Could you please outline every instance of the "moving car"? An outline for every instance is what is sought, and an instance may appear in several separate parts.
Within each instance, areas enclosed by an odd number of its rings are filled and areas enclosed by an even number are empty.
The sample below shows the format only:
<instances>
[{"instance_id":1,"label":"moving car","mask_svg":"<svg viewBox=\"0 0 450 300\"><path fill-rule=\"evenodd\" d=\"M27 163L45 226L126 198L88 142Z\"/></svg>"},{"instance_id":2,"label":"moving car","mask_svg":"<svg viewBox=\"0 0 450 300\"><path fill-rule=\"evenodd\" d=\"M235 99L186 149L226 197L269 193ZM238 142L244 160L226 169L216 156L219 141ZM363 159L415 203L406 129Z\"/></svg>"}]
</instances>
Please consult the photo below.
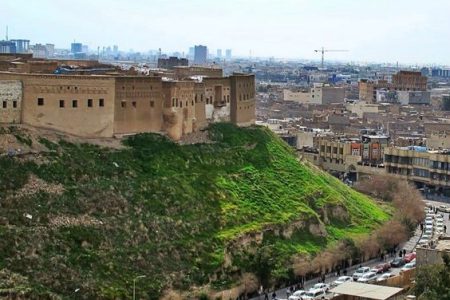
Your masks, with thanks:
<instances>
[{"instance_id":1,"label":"moving car","mask_svg":"<svg viewBox=\"0 0 450 300\"><path fill-rule=\"evenodd\" d=\"M389 278L395 276L391 273L385 273L381 275L377 278L376 282L377 281L378 282L383 281Z\"/></svg>"},{"instance_id":2,"label":"moving car","mask_svg":"<svg viewBox=\"0 0 450 300\"><path fill-rule=\"evenodd\" d=\"M391 267L389 263L381 263L372 268L371 271L376 273L378 274L383 273L389 270Z\"/></svg>"},{"instance_id":3,"label":"moving car","mask_svg":"<svg viewBox=\"0 0 450 300\"><path fill-rule=\"evenodd\" d=\"M306 293L306 291L302 290L298 290L296 291L290 296L289 296L288 300L301 300L302 298Z\"/></svg>"},{"instance_id":4,"label":"moving car","mask_svg":"<svg viewBox=\"0 0 450 300\"><path fill-rule=\"evenodd\" d=\"M326 299L326 293L321 289L310 289L309 291L305 293L302 297L303 300L319 300Z\"/></svg>"},{"instance_id":5,"label":"moving car","mask_svg":"<svg viewBox=\"0 0 450 300\"><path fill-rule=\"evenodd\" d=\"M321 289L325 292L327 292L329 289L330 288L328 284L322 283L318 283L316 284L311 288L317 290L317 289Z\"/></svg>"},{"instance_id":6,"label":"moving car","mask_svg":"<svg viewBox=\"0 0 450 300\"><path fill-rule=\"evenodd\" d=\"M377 275L375 272L369 272L360 277L357 281L363 283L371 283L376 281Z\"/></svg>"},{"instance_id":7,"label":"moving car","mask_svg":"<svg viewBox=\"0 0 450 300\"><path fill-rule=\"evenodd\" d=\"M370 272L370 268L368 267L361 267L359 268L353 273L352 277L354 281L356 281L362 276L365 274Z\"/></svg>"},{"instance_id":8,"label":"moving car","mask_svg":"<svg viewBox=\"0 0 450 300\"><path fill-rule=\"evenodd\" d=\"M390 262L391 267L400 267L404 265L405 263L404 259L400 257L398 257L394 259Z\"/></svg>"},{"instance_id":9,"label":"moving car","mask_svg":"<svg viewBox=\"0 0 450 300\"><path fill-rule=\"evenodd\" d=\"M339 278L330 284L333 286L337 286L343 283L348 282L353 280L352 277L348 276L343 276L339 277Z\"/></svg>"}]
</instances>

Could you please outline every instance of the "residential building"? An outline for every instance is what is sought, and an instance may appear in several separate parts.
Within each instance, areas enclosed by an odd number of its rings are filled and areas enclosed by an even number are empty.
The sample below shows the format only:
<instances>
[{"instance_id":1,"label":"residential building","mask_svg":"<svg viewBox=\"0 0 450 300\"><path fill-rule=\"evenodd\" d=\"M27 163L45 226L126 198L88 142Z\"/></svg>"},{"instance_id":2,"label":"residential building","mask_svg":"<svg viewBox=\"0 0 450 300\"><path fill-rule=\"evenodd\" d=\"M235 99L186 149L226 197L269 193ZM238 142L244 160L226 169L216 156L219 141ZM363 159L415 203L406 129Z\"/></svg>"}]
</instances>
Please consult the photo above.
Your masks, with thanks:
<instances>
[{"instance_id":1,"label":"residential building","mask_svg":"<svg viewBox=\"0 0 450 300\"><path fill-rule=\"evenodd\" d=\"M207 59L207 55L208 51L206 46L200 45L196 45L194 48L194 64L201 65L206 64Z\"/></svg>"},{"instance_id":2,"label":"residential building","mask_svg":"<svg viewBox=\"0 0 450 300\"><path fill-rule=\"evenodd\" d=\"M168 58L158 58L158 68L168 69L172 69L177 66L188 66L188 59L184 58L180 58L172 56Z\"/></svg>"}]
</instances>

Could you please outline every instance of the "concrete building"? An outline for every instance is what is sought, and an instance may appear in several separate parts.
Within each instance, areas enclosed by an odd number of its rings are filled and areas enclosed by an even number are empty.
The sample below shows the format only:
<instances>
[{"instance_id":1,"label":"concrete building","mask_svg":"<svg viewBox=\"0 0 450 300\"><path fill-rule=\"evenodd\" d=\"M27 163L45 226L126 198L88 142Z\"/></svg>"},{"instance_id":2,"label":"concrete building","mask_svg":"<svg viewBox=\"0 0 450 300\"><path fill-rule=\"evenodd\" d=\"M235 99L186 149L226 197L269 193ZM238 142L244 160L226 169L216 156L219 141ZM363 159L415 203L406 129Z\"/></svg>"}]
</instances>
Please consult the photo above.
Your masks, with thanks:
<instances>
[{"instance_id":1,"label":"concrete building","mask_svg":"<svg viewBox=\"0 0 450 300\"><path fill-rule=\"evenodd\" d=\"M431 96L430 98L431 93L427 91L397 91L398 99L399 103L403 105L429 105L431 101Z\"/></svg>"},{"instance_id":2,"label":"concrete building","mask_svg":"<svg viewBox=\"0 0 450 300\"><path fill-rule=\"evenodd\" d=\"M106 137L143 132L158 132L165 133L176 140L189 133L200 129L212 122L229 121L240 126L246 126L255 123L255 76L246 74L234 74L228 77L204 78L201 82L189 79L190 74L184 73L188 80L164 80L160 77L152 76L114 75L63 75L7 72L0 72L0 92L1 98L0 115L3 123L23 123L33 126L52 129L84 137Z\"/></svg>"},{"instance_id":3,"label":"concrete building","mask_svg":"<svg viewBox=\"0 0 450 300\"><path fill-rule=\"evenodd\" d=\"M358 84L359 90L359 98L360 100L373 103L377 101L377 90L382 89L389 91L427 91L427 77L422 75L421 72L399 71L398 73L393 75L391 83L386 80L380 80L374 81L365 79L361 79Z\"/></svg>"},{"instance_id":4,"label":"concrete building","mask_svg":"<svg viewBox=\"0 0 450 300\"><path fill-rule=\"evenodd\" d=\"M227 60L231 60L232 58L232 50L230 49L226 49L226 53L225 55Z\"/></svg>"},{"instance_id":5,"label":"concrete building","mask_svg":"<svg viewBox=\"0 0 450 300\"><path fill-rule=\"evenodd\" d=\"M443 264L442 256L445 254L450 255L450 237L442 236L434 243L433 247L419 245L416 249L416 264L418 267L428 265Z\"/></svg>"},{"instance_id":6,"label":"concrete building","mask_svg":"<svg viewBox=\"0 0 450 300\"><path fill-rule=\"evenodd\" d=\"M168 69L172 69L177 66L188 66L188 59L184 58L180 58L172 56L168 58L158 58L158 68Z\"/></svg>"},{"instance_id":7,"label":"concrete building","mask_svg":"<svg viewBox=\"0 0 450 300\"><path fill-rule=\"evenodd\" d=\"M283 89L283 97L284 101L291 101L303 104L311 104L326 105L334 103L343 103L345 98L345 89L341 87L338 87L321 84L315 84L311 89L294 92L287 89Z\"/></svg>"},{"instance_id":8,"label":"concrete building","mask_svg":"<svg viewBox=\"0 0 450 300\"><path fill-rule=\"evenodd\" d=\"M15 43L11 41L7 41L3 40L4 41L0 41L0 53L8 54L12 54L16 53L16 45Z\"/></svg>"},{"instance_id":9,"label":"concrete building","mask_svg":"<svg viewBox=\"0 0 450 300\"><path fill-rule=\"evenodd\" d=\"M12 39L14 40L10 40L10 41L15 43L16 47L16 53L27 53L29 52L30 40L24 39Z\"/></svg>"},{"instance_id":10,"label":"concrete building","mask_svg":"<svg viewBox=\"0 0 450 300\"><path fill-rule=\"evenodd\" d=\"M46 58L47 56L47 48L45 45L41 44L35 44L30 47L30 49L33 54L33 58Z\"/></svg>"},{"instance_id":11,"label":"concrete building","mask_svg":"<svg viewBox=\"0 0 450 300\"><path fill-rule=\"evenodd\" d=\"M216 57L220 59L221 57L222 59L222 49L217 49Z\"/></svg>"},{"instance_id":12,"label":"concrete building","mask_svg":"<svg viewBox=\"0 0 450 300\"><path fill-rule=\"evenodd\" d=\"M47 58L51 58L55 56L55 45L53 44L47 44L49 43L45 44L46 51L47 57Z\"/></svg>"},{"instance_id":13,"label":"concrete building","mask_svg":"<svg viewBox=\"0 0 450 300\"><path fill-rule=\"evenodd\" d=\"M201 65L206 64L208 51L206 46L200 45L196 45L194 48L194 64L196 64Z\"/></svg>"},{"instance_id":14,"label":"concrete building","mask_svg":"<svg viewBox=\"0 0 450 300\"><path fill-rule=\"evenodd\" d=\"M450 191L450 152L447 150L429 150L425 147L412 146L408 147L389 147L384 150L384 162L387 173L396 175L415 183L417 186L429 189L433 189L439 193L443 193L447 195Z\"/></svg>"},{"instance_id":15,"label":"concrete building","mask_svg":"<svg viewBox=\"0 0 450 300\"><path fill-rule=\"evenodd\" d=\"M71 46L71 52L72 54L81 53L83 52L83 47L82 43L72 43Z\"/></svg>"}]
</instances>

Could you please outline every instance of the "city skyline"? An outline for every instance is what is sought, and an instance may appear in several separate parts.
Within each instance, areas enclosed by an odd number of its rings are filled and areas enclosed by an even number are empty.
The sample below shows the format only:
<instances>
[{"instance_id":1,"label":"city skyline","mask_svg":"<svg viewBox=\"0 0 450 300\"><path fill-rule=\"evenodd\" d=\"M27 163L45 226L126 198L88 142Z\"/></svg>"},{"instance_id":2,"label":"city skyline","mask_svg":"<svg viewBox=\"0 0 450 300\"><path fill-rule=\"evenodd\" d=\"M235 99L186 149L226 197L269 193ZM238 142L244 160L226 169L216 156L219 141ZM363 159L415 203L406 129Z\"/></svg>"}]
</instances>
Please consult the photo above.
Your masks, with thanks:
<instances>
[{"instance_id":1,"label":"city skyline","mask_svg":"<svg viewBox=\"0 0 450 300\"><path fill-rule=\"evenodd\" d=\"M57 48L70 48L70 43L75 40L95 49L99 46L118 45L124 50L146 51L161 48L164 53L187 52L189 47L200 44L208 46L208 50L212 53L217 49L233 49L234 56L269 57L320 60L320 54L313 52L321 47L333 49L348 49L348 52L331 53L324 58L329 61L386 62L406 64L450 64L446 51L450 43L445 39L450 33L450 21L446 17L450 4L442 0L437 0L424 6L420 0L392 2L385 0L374 2L349 0L333 1L288 0L281 3L267 0L241 3L234 1L225 2L197 0L187 2L181 1L134 1L123 8L122 2L100 0L93 2L82 0L69 9L62 1L47 0L31 3L21 0L6 0L0 13L2 32L9 25L9 37L30 39L34 43L54 43Z\"/></svg>"}]
</instances>

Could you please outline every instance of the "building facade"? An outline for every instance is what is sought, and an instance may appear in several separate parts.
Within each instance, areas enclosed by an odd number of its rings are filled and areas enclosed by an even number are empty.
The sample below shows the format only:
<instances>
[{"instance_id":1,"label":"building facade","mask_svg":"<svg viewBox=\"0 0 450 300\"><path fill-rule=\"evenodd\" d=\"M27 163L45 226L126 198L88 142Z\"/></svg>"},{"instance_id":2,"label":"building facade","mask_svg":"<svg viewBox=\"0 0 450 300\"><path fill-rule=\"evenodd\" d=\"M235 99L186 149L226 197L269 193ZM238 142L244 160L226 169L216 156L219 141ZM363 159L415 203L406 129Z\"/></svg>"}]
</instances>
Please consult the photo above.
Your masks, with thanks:
<instances>
[{"instance_id":1,"label":"building facade","mask_svg":"<svg viewBox=\"0 0 450 300\"><path fill-rule=\"evenodd\" d=\"M186 134L199 130L212 122L230 121L239 126L245 126L255 123L255 76L246 74L234 74L228 77L206 78L202 81L188 80L164 80L160 77L148 76L102 75L67 75L33 74L6 72L0 72L0 105L6 102L6 107L0 106L0 121L4 123L22 123L38 127L47 128L85 137L110 137L118 135L146 132L165 133L176 141Z\"/></svg>"},{"instance_id":2,"label":"building facade","mask_svg":"<svg viewBox=\"0 0 450 300\"><path fill-rule=\"evenodd\" d=\"M206 46L200 45L196 45L194 48L194 64L203 65L201 64L206 64L208 51Z\"/></svg>"}]
</instances>

